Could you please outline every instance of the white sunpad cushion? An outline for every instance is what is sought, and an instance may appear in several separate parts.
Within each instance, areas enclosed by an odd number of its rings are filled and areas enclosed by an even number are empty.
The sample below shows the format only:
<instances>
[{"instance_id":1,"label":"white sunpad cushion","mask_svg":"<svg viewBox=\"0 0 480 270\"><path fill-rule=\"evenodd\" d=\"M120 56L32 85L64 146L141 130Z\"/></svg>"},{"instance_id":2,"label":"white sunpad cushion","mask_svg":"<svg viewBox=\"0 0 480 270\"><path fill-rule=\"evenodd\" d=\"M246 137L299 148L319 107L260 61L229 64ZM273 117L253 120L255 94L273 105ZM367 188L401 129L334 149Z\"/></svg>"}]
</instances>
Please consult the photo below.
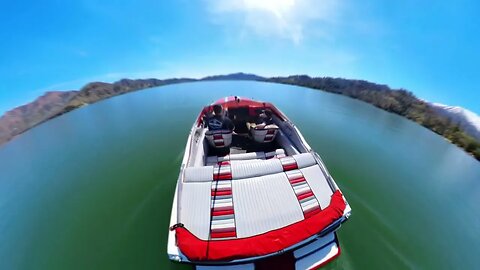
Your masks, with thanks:
<instances>
[{"instance_id":1,"label":"white sunpad cushion","mask_svg":"<svg viewBox=\"0 0 480 270\"><path fill-rule=\"evenodd\" d=\"M232 179L241 179L248 178L276 173L283 172L283 168L281 163L279 159L272 159L268 160L261 160L249 162L243 162L239 163L233 162L231 164L232 175Z\"/></svg>"},{"instance_id":2,"label":"white sunpad cushion","mask_svg":"<svg viewBox=\"0 0 480 270\"><path fill-rule=\"evenodd\" d=\"M316 164L316 161L314 157L311 153L304 153L300 154L291 156L296 160L298 167L299 168L303 168L311 166Z\"/></svg>"},{"instance_id":3,"label":"white sunpad cushion","mask_svg":"<svg viewBox=\"0 0 480 270\"><path fill-rule=\"evenodd\" d=\"M210 232L211 194L211 182L197 182L193 183L183 183L181 189L181 194L179 203L180 207L179 216L179 222L184 224L184 226L196 236L203 240L208 240Z\"/></svg>"},{"instance_id":4,"label":"white sunpad cushion","mask_svg":"<svg viewBox=\"0 0 480 270\"><path fill-rule=\"evenodd\" d=\"M265 157L265 152L257 152L255 153L250 153L231 155L229 156L231 167L232 179L241 179L254 177L282 172L284 170L282 163L279 159L269 159L267 160L259 159L259 157ZM189 171L187 177L187 170L185 176L186 182L199 182L213 180L209 173L213 174L213 166L205 166L206 169L199 168L198 170L190 170L192 168L187 168ZM316 160L311 153L303 153L281 159L285 162L288 159L297 164L298 168L305 168L316 164ZM214 160L219 160L215 155L207 158L208 164L213 164ZM279 148L274 154L283 154L284 150ZM270 155L274 152L270 152L266 155Z\"/></svg>"},{"instance_id":5,"label":"white sunpad cushion","mask_svg":"<svg viewBox=\"0 0 480 270\"><path fill-rule=\"evenodd\" d=\"M300 169L314 194L316 197L322 209L324 209L330 204L331 196L333 193L319 166L315 165L309 167Z\"/></svg>"},{"instance_id":6,"label":"white sunpad cushion","mask_svg":"<svg viewBox=\"0 0 480 270\"><path fill-rule=\"evenodd\" d=\"M278 159L260 160L249 160L241 162L234 160L230 162L231 166L232 174L232 179L241 179L260 176L265 175L272 174L284 171L284 169L281 161L285 162L290 159L292 162L297 164L298 168L303 168L311 166L316 164L316 160L311 153L303 153L300 154L284 158L282 160Z\"/></svg>"},{"instance_id":7,"label":"white sunpad cushion","mask_svg":"<svg viewBox=\"0 0 480 270\"><path fill-rule=\"evenodd\" d=\"M236 160L250 160L261 159L265 159L268 157L272 157L276 155L285 155L285 150L283 149L277 149L276 151L268 152L267 153L263 152L253 152L247 153L233 154L222 157L214 156L208 156L206 159L207 164L211 164L223 161Z\"/></svg>"},{"instance_id":8,"label":"white sunpad cushion","mask_svg":"<svg viewBox=\"0 0 480 270\"><path fill-rule=\"evenodd\" d=\"M286 226L304 219L303 212L296 196L284 172L282 172L280 173L247 179L232 181L232 185L235 213L236 230L238 238L253 236Z\"/></svg>"},{"instance_id":9,"label":"white sunpad cushion","mask_svg":"<svg viewBox=\"0 0 480 270\"><path fill-rule=\"evenodd\" d=\"M185 168L184 173L184 182L209 182L213 181L214 167L212 166L205 166L203 167L189 167Z\"/></svg>"},{"instance_id":10,"label":"white sunpad cushion","mask_svg":"<svg viewBox=\"0 0 480 270\"><path fill-rule=\"evenodd\" d=\"M263 152L250 152L250 153L232 154L230 156L230 160L239 160L256 159L265 159L265 153Z\"/></svg>"}]
</instances>

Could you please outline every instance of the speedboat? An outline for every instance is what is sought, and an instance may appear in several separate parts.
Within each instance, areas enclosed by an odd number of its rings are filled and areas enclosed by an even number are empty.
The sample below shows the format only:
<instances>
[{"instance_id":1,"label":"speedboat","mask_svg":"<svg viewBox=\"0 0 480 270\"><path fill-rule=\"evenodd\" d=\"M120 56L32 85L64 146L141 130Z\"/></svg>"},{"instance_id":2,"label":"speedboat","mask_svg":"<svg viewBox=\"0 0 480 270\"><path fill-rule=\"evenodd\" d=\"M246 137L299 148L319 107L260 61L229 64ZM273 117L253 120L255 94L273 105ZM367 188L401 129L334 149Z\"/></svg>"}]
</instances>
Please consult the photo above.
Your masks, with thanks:
<instances>
[{"instance_id":1,"label":"speedboat","mask_svg":"<svg viewBox=\"0 0 480 270\"><path fill-rule=\"evenodd\" d=\"M223 98L203 108L190 130L173 200L167 248L169 259L176 262L193 264L196 269L317 269L339 256L341 252L336 231L351 215L351 208L318 154L311 148L295 125L273 104L234 96ZM221 105L226 115L236 127L232 130L209 130L205 120L212 114L214 105ZM272 124L253 126L260 113L270 111Z\"/></svg>"}]
</instances>

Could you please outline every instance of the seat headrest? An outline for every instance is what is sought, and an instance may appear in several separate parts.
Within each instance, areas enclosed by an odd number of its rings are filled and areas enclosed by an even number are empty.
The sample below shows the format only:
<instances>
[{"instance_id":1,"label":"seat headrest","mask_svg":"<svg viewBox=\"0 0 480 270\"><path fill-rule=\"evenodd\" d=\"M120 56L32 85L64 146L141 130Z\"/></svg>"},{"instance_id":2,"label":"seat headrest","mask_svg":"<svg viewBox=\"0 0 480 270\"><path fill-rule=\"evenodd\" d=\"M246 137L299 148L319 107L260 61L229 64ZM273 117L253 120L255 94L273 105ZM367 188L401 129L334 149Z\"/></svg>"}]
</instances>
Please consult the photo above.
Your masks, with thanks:
<instances>
[{"instance_id":1,"label":"seat headrest","mask_svg":"<svg viewBox=\"0 0 480 270\"><path fill-rule=\"evenodd\" d=\"M238 179L249 178L282 172L288 170L291 168L296 168L300 169L312 166L316 164L316 160L311 153L303 153L295 155L279 158L264 160L239 161L235 160L230 160L232 176L232 179ZM287 163L294 165L290 167L286 165Z\"/></svg>"},{"instance_id":2,"label":"seat headrest","mask_svg":"<svg viewBox=\"0 0 480 270\"><path fill-rule=\"evenodd\" d=\"M229 160L229 164L231 175L231 179L243 179L278 173L290 170L290 168L299 169L310 167L316 164L316 161L314 157L311 153L304 153L280 158L275 158L264 160L255 159L251 160ZM219 167L209 166L204 166L202 167L188 167L184 169L184 182L206 182L214 180L214 170Z\"/></svg>"},{"instance_id":3,"label":"seat headrest","mask_svg":"<svg viewBox=\"0 0 480 270\"><path fill-rule=\"evenodd\" d=\"M234 160L249 160L268 159L276 157L284 157L286 152L282 149L276 149L275 151L269 152L251 152L247 153L231 154L223 156L208 156L206 160L207 165L214 164L218 162Z\"/></svg>"}]
</instances>

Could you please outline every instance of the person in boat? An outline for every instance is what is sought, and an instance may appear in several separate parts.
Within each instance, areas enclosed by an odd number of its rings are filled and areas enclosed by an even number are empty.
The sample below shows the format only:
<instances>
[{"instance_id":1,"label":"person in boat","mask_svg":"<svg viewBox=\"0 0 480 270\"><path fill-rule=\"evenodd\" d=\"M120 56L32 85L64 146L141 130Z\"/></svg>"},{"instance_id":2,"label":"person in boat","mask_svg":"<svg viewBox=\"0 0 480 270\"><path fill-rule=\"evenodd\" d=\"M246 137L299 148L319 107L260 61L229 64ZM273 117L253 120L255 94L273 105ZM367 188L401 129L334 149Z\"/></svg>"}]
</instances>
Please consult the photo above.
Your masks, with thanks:
<instances>
[{"instance_id":1,"label":"person in boat","mask_svg":"<svg viewBox=\"0 0 480 270\"><path fill-rule=\"evenodd\" d=\"M208 117L207 121L207 125L209 130L228 130L233 131L234 127L233 122L226 116L224 111L221 105L217 104L213 106L213 112L214 114Z\"/></svg>"},{"instance_id":2,"label":"person in boat","mask_svg":"<svg viewBox=\"0 0 480 270\"><path fill-rule=\"evenodd\" d=\"M255 123L248 123L249 129L255 128L256 129L262 129L266 127L274 124L271 111L267 109L268 110L264 110L258 115L256 120Z\"/></svg>"},{"instance_id":3,"label":"person in boat","mask_svg":"<svg viewBox=\"0 0 480 270\"><path fill-rule=\"evenodd\" d=\"M256 123L257 127L259 126L263 126L263 127L274 124L272 117L272 113L269 109L265 110L260 114L259 115Z\"/></svg>"}]
</instances>

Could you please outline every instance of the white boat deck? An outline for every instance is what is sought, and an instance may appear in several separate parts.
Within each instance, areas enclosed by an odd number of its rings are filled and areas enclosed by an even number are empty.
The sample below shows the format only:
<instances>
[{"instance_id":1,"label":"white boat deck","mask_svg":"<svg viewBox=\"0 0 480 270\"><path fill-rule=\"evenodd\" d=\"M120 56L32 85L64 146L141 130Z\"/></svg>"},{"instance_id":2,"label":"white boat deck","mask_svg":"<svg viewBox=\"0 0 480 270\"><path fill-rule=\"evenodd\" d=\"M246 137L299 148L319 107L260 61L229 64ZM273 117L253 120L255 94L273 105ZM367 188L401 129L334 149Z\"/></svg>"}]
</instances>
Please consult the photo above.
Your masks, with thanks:
<instances>
[{"instance_id":1,"label":"white boat deck","mask_svg":"<svg viewBox=\"0 0 480 270\"><path fill-rule=\"evenodd\" d=\"M223 238L243 238L253 236L284 227L302 220L313 211L320 211L329 205L333 191L311 152L286 157L281 149L272 153L251 153L232 155L222 157L212 156L206 158L206 164L215 164L198 167L189 167L185 169L181 194L180 198L179 221L196 236L203 240L212 240L212 231L236 231ZM229 210L223 215L213 215L218 210ZM218 177L225 179L214 179Z\"/></svg>"}]
</instances>

